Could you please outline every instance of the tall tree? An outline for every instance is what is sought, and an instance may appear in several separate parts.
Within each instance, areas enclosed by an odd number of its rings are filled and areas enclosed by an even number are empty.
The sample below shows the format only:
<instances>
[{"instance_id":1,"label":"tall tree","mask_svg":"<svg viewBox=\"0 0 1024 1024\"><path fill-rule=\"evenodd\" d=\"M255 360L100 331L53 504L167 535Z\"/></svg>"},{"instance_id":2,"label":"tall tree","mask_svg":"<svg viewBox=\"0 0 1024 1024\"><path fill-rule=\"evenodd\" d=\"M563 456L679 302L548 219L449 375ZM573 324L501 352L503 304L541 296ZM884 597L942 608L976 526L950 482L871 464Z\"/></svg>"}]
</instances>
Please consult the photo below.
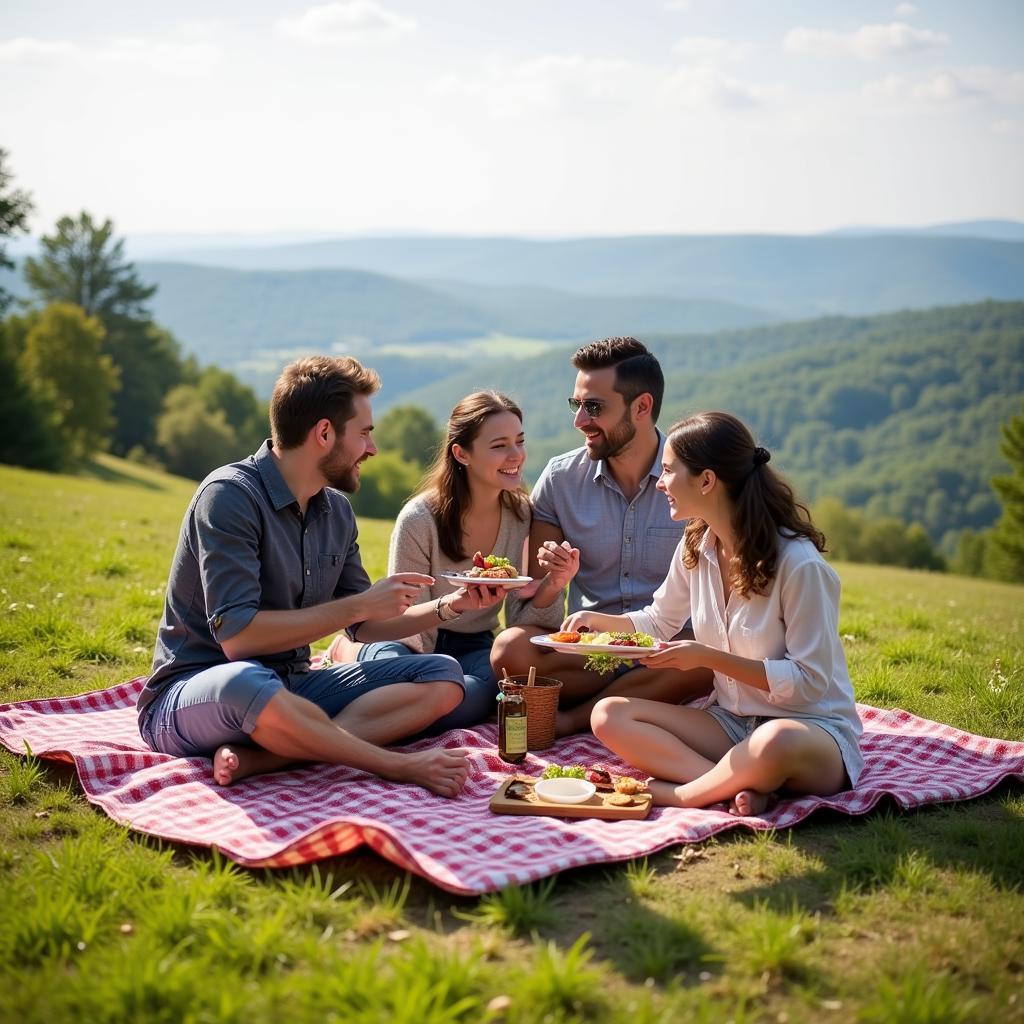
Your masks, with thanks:
<instances>
[{"instance_id":1,"label":"tall tree","mask_svg":"<svg viewBox=\"0 0 1024 1024\"><path fill-rule=\"evenodd\" d=\"M29 468L52 470L60 468L62 455L55 407L32 388L22 374L18 357L20 350L16 337L20 332L22 318L12 318L0 325L0 463L25 466Z\"/></svg>"},{"instance_id":2,"label":"tall tree","mask_svg":"<svg viewBox=\"0 0 1024 1024\"><path fill-rule=\"evenodd\" d=\"M1012 466L1010 474L994 476L992 485L1002 504L1002 514L989 534L985 552L986 574L998 579L1019 582L1024 581L1024 408L1021 413L1011 418L1002 428L1003 439L999 449Z\"/></svg>"},{"instance_id":3,"label":"tall tree","mask_svg":"<svg viewBox=\"0 0 1024 1024\"><path fill-rule=\"evenodd\" d=\"M136 446L152 451L155 445L157 420L168 392L182 381L182 368L179 344L171 333L153 323L121 320L108 329L104 348L120 371L122 386L113 396L113 412L115 423L111 447L116 454L123 455Z\"/></svg>"},{"instance_id":4,"label":"tall tree","mask_svg":"<svg viewBox=\"0 0 1024 1024\"><path fill-rule=\"evenodd\" d=\"M23 378L36 393L55 410L57 427L68 463L72 463L108 446L113 421L110 412L112 394L118 386L118 373L109 357L102 352L104 328L97 318L86 316L78 306L57 302L32 316L18 364Z\"/></svg>"},{"instance_id":5,"label":"tall tree","mask_svg":"<svg viewBox=\"0 0 1024 1024\"><path fill-rule=\"evenodd\" d=\"M238 439L223 410L210 411L196 386L181 385L171 390L166 399L164 409L157 422L157 442L162 459L168 471L183 476L199 479L218 466L249 453L240 449Z\"/></svg>"},{"instance_id":6,"label":"tall tree","mask_svg":"<svg viewBox=\"0 0 1024 1024\"><path fill-rule=\"evenodd\" d=\"M96 225L89 213L82 211L76 219L66 215L58 220L54 234L42 237L40 257L25 260L25 278L31 289L46 303L65 302L80 306L88 316L97 316L109 330L120 317L145 322L150 318L146 304L155 292L155 286L144 285L138 278L133 265L124 260L123 240L114 238L114 226L110 219Z\"/></svg>"},{"instance_id":7,"label":"tall tree","mask_svg":"<svg viewBox=\"0 0 1024 1024\"><path fill-rule=\"evenodd\" d=\"M214 366L208 366L200 370L196 386L208 410L212 413L221 411L237 437L240 444L246 453L256 450L269 434L268 412L265 405L259 401L254 391L229 372Z\"/></svg>"},{"instance_id":8,"label":"tall tree","mask_svg":"<svg viewBox=\"0 0 1024 1024\"><path fill-rule=\"evenodd\" d=\"M376 426L375 439L381 451L393 451L403 460L425 468L432 460L441 441L441 430L428 412L417 405L397 405L387 411Z\"/></svg>"},{"instance_id":9,"label":"tall tree","mask_svg":"<svg viewBox=\"0 0 1024 1024\"><path fill-rule=\"evenodd\" d=\"M13 176L7 165L8 153L0 147L0 269L10 269L15 265L7 256L3 239L19 231L27 231L27 219L33 208L32 202L28 193L22 190L12 188ZM10 303L10 295L0 286L0 315Z\"/></svg>"},{"instance_id":10,"label":"tall tree","mask_svg":"<svg viewBox=\"0 0 1024 1024\"><path fill-rule=\"evenodd\" d=\"M120 374L122 388L114 395L112 449L122 455L134 447L153 448L157 421L166 394L181 381L181 356L173 336L151 323L147 303L157 289L140 281L133 265L124 258L124 241L115 237L112 221L95 222L85 210L76 218L65 216L58 221L54 233L42 239L40 256L25 260L25 279L41 302L71 302L81 307L88 315L98 317L105 329L104 353L110 357Z\"/></svg>"}]
</instances>

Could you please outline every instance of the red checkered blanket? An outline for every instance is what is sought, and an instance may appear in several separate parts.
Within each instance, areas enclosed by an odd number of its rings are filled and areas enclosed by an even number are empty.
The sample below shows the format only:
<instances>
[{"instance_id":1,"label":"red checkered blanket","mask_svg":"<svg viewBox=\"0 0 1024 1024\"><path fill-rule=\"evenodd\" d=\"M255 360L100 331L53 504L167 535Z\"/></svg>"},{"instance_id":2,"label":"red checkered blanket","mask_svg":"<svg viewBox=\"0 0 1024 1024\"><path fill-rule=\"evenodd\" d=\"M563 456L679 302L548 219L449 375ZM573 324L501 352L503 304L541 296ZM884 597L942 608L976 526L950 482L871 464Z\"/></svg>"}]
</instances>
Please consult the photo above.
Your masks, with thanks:
<instances>
[{"instance_id":1,"label":"red checkered blanket","mask_svg":"<svg viewBox=\"0 0 1024 1024\"><path fill-rule=\"evenodd\" d=\"M568 868L642 856L674 844L699 841L729 828L789 828L822 806L848 814L864 814L885 796L906 808L979 796L1009 777L1024 781L1024 743L983 738L897 710L885 711L861 704L865 769L856 790L829 798L810 797L786 800L760 818L737 819L722 808L701 810L655 809L649 819L613 821L492 815L487 803L510 768L497 757L495 726L449 732L436 739L420 741L411 750L434 744L467 749L471 768L468 783L458 799L446 800L417 787L394 784L344 767L317 765L245 780L227 789L214 785L208 759L176 759L147 749L136 726L135 702L144 680L138 679L109 689L76 696L0 705L0 742L10 750L74 763L87 798L116 820L138 831L176 842L214 847L246 866L288 866L342 854L365 843L382 856L454 893L477 894L542 878ZM592 735L562 739L541 758L532 754L519 768L538 775L547 763L603 763L615 771L627 770Z\"/></svg>"}]
</instances>

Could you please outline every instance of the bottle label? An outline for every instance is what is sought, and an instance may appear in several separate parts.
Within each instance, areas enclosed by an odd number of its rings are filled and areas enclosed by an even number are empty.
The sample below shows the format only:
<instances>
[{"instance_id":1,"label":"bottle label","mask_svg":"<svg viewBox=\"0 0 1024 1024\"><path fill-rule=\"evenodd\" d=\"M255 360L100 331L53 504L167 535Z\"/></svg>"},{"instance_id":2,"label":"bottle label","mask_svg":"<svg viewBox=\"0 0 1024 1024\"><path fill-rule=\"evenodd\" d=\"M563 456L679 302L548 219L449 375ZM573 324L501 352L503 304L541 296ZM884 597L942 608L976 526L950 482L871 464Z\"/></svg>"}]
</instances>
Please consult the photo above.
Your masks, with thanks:
<instances>
[{"instance_id":1,"label":"bottle label","mask_svg":"<svg viewBox=\"0 0 1024 1024\"><path fill-rule=\"evenodd\" d=\"M521 717L507 717L504 722L505 738L505 751L509 754L527 753L527 719L525 715Z\"/></svg>"}]
</instances>

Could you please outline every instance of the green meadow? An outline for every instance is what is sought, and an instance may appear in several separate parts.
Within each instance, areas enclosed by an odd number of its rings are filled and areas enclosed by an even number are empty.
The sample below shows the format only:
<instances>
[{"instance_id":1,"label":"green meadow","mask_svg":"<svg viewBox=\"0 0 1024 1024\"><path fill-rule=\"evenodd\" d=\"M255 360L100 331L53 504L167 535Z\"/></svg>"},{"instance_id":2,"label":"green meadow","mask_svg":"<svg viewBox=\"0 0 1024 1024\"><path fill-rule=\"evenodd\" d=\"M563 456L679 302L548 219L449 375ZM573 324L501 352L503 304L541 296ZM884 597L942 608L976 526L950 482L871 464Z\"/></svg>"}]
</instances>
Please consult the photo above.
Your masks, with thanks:
<instances>
[{"instance_id":1,"label":"green meadow","mask_svg":"<svg viewBox=\"0 0 1024 1024\"><path fill-rule=\"evenodd\" d=\"M976 1022L1024 1020L1024 787L1010 783L975 801L905 813L886 806L860 819L824 814L786 833L734 834L633 862L566 873L543 883L474 899L453 897L365 852L290 871L248 871L206 851L163 844L117 826L87 804L68 769L3 753L0 761L0 1020L118 1022L392 1022L400 1024L734 1021ZM0 467L0 702L102 688L147 671L176 533L194 484L102 456L79 476L58 476ZM859 699L883 707L899 707L982 734L1013 739L1024 737L1024 587L860 565L839 565L844 585L841 629ZM372 576L384 571L389 522L362 522L363 557Z\"/></svg>"}]
</instances>

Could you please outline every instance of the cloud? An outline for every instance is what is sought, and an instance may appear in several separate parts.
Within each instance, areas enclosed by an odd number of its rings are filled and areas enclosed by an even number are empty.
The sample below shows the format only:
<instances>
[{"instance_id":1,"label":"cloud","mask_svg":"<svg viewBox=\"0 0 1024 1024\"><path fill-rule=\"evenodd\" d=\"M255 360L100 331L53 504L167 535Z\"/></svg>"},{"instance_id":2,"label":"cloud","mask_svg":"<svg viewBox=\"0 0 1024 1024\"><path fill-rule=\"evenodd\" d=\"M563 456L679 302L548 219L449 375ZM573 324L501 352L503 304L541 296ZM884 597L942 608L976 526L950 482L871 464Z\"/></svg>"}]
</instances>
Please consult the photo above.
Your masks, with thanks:
<instances>
[{"instance_id":1,"label":"cloud","mask_svg":"<svg viewBox=\"0 0 1024 1024\"><path fill-rule=\"evenodd\" d=\"M821 56L850 56L863 60L878 61L942 47L950 41L946 34L925 29L919 29L902 22L864 25L852 32L845 33L799 27L791 30L784 36L784 47L788 52Z\"/></svg>"},{"instance_id":2,"label":"cloud","mask_svg":"<svg viewBox=\"0 0 1024 1024\"><path fill-rule=\"evenodd\" d=\"M719 37L687 36L680 39L673 48L673 52L685 59L700 63L714 63L720 61L740 61L749 56L753 49L752 44Z\"/></svg>"},{"instance_id":3,"label":"cloud","mask_svg":"<svg viewBox=\"0 0 1024 1024\"><path fill-rule=\"evenodd\" d=\"M46 40L24 37L19 37L0 43L0 62L33 61L64 58L79 53L79 49L74 43L58 40Z\"/></svg>"},{"instance_id":4,"label":"cloud","mask_svg":"<svg viewBox=\"0 0 1024 1024\"><path fill-rule=\"evenodd\" d=\"M539 108L566 106L606 105L629 98L637 93L640 73L628 60L586 57L576 54L565 55L547 55L516 63L495 57L485 60L475 71L453 72L444 76L435 83L433 92L439 95L459 95L484 102L492 115L517 116Z\"/></svg>"},{"instance_id":5,"label":"cloud","mask_svg":"<svg viewBox=\"0 0 1024 1024\"><path fill-rule=\"evenodd\" d=\"M865 98L887 102L916 103L936 106L954 104L976 100L989 100L1003 103L1018 104L1024 103L1024 72L1012 72L990 67L962 67L955 70L942 70L921 76L891 75L865 84L861 90Z\"/></svg>"},{"instance_id":6,"label":"cloud","mask_svg":"<svg viewBox=\"0 0 1024 1024\"><path fill-rule=\"evenodd\" d=\"M669 101L691 109L741 110L760 106L767 97L767 91L741 82L707 65L679 69L669 75L663 86L663 93Z\"/></svg>"},{"instance_id":7,"label":"cloud","mask_svg":"<svg viewBox=\"0 0 1024 1024\"><path fill-rule=\"evenodd\" d=\"M887 101L915 101L938 104L946 104L980 96L978 91L965 84L961 79L951 72L943 71L916 80L903 76L893 75L865 84L861 92L868 98Z\"/></svg>"},{"instance_id":8,"label":"cloud","mask_svg":"<svg viewBox=\"0 0 1024 1024\"><path fill-rule=\"evenodd\" d=\"M907 18L917 14L918 8L912 3L898 3L894 9L893 13L898 18Z\"/></svg>"},{"instance_id":9,"label":"cloud","mask_svg":"<svg viewBox=\"0 0 1024 1024\"><path fill-rule=\"evenodd\" d=\"M385 9L372 0L338 0L330 3L312 7L296 18L282 18L276 24L278 31L284 35L312 44L333 44L368 35L395 35L413 31L418 27L414 20Z\"/></svg>"}]
</instances>

